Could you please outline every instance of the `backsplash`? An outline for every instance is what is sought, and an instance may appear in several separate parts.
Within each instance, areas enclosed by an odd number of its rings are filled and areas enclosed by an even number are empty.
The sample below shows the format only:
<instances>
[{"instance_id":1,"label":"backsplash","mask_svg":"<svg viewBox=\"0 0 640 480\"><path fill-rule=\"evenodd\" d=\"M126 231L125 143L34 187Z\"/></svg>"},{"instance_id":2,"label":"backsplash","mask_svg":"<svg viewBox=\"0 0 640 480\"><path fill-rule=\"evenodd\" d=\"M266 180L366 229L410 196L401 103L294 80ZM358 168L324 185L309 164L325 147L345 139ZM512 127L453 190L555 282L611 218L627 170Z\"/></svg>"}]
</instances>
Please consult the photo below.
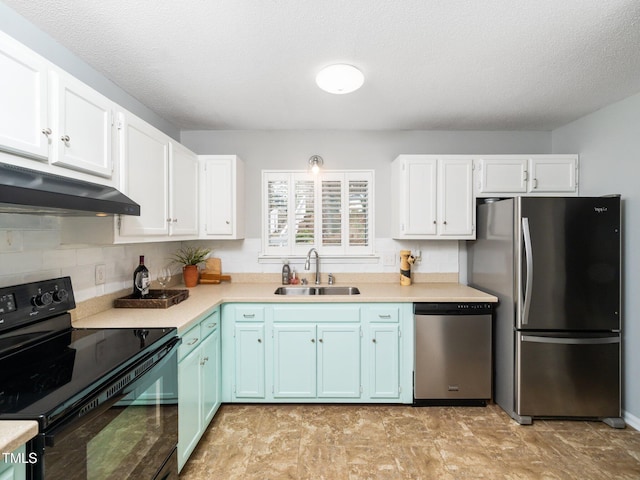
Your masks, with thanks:
<instances>
[{"instance_id":1,"label":"backsplash","mask_svg":"<svg viewBox=\"0 0 640 480\"><path fill-rule=\"evenodd\" d=\"M138 255L145 255L145 263L149 269L152 279L156 278L158 269L169 261L170 256L180 247L180 242L171 242L113 245L61 244L61 217L15 214L0 214L0 287L62 276L71 276L77 303L79 302L131 288L131 275L138 263ZM319 259L324 282L328 273L394 273L399 271L399 250L408 249L415 253L421 249L422 259L411 268L415 274L441 273L459 273L459 250L457 241L399 241L379 237L376 241L376 249L380 255L365 262L324 258ZM222 273L279 273L283 263L279 260L259 260L261 240L253 238L236 241L201 241L193 242L213 249L213 255L222 259ZM95 277L96 265L106 265L106 283L96 286ZM290 263L301 276L314 275L303 270L304 258L290 258ZM181 270L176 265L175 272Z\"/></svg>"}]
</instances>

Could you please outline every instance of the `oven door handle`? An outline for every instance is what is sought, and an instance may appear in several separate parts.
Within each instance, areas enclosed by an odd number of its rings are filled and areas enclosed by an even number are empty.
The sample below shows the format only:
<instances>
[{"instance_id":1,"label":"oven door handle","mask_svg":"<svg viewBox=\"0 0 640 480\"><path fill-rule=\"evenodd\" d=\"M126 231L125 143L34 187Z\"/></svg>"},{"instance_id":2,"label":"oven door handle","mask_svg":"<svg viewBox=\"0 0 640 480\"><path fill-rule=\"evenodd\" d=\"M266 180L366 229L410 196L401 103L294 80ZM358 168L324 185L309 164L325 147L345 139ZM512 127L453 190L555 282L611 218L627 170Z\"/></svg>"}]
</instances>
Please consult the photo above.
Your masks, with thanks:
<instances>
[{"instance_id":1,"label":"oven door handle","mask_svg":"<svg viewBox=\"0 0 640 480\"><path fill-rule=\"evenodd\" d=\"M82 403L68 419L50 431L44 433L45 445L49 447L54 447L56 439L63 439L67 434L72 432L79 426L90 421L113 406L132 392L126 387L135 383L153 370L160 368L171 356L171 352L177 349L181 341L180 337L175 337L160 348L129 367L126 371L115 377L105 386ZM151 358L156 360L152 364L147 365ZM135 375L138 369L139 375Z\"/></svg>"}]
</instances>

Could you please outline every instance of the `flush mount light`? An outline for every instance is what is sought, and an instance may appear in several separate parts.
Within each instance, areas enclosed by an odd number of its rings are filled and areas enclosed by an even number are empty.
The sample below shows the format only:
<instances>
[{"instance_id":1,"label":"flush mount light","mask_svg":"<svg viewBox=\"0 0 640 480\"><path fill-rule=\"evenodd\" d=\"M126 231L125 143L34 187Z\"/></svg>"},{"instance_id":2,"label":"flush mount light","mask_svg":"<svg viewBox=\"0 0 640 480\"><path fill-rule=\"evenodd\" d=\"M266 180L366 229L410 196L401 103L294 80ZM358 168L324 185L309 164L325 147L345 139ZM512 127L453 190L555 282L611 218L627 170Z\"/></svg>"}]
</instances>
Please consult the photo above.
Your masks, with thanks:
<instances>
[{"instance_id":1,"label":"flush mount light","mask_svg":"<svg viewBox=\"0 0 640 480\"><path fill-rule=\"evenodd\" d=\"M323 158L317 155L313 155L313 156L309 158L308 163L310 167L310 169L313 174L317 174L319 172L320 168L323 164Z\"/></svg>"},{"instance_id":2,"label":"flush mount light","mask_svg":"<svg viewBox=\"0 0 640 480\"><path fill-rule=\"evenodd\" d=\"M344 64L334 64L324 68L316 75L316 84L324 91L334 94L343 94L350 93L360 88L364 82L364 76L361 71L352 65Z\"/></svg>"}]
</instances>

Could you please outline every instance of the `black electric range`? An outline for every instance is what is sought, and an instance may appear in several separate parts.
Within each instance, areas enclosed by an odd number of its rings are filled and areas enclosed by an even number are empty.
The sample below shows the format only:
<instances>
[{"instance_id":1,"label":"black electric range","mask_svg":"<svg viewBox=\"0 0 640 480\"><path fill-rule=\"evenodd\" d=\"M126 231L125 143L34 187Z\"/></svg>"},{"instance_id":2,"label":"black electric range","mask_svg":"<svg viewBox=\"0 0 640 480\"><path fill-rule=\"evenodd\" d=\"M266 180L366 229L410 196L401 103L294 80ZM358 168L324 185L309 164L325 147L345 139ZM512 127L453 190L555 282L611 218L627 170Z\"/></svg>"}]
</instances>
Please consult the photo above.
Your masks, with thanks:
<instances>
[{"instance_id":1,"label":"black electric range","mask_svg":"<svg viewBox=\"0 0 640 480\"><path fill-rule=\"evenodd\" d=\"M56 279L0 288L0 419L38 420L41 429L45 429L64 415L94 390L99 389L103 379L107 380L137 361L146 352L170 338L176 336L176 329L160 328L139 329L121 328L95 329L77 329L71 327L71 315L67 312L76 307L70 277Z\"/></svg>"}]
</instances>

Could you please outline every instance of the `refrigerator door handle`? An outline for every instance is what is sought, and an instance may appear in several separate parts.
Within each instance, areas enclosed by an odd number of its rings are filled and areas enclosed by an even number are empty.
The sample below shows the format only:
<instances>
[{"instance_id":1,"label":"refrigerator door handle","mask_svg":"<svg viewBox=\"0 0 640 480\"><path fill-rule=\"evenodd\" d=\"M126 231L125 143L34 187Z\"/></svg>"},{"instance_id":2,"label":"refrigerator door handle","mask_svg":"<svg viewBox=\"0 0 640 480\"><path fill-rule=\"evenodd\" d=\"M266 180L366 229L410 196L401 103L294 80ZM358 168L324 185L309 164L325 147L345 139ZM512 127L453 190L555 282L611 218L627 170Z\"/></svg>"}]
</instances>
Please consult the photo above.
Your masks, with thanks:
<instances>
[{"instance_id":1,"label":"refrigerator door handle","mask_svg":"<svg viewBox=\"0 0 640 480\"><path fill-rule=\"evenodd\" d=\"M531 291L533 279L533 263L532 250L531 237L529 225L529 221L527 217L522 217L522 230L525 249L526 269L526 277L524 297L522 303L523 307L522 320L522 324L525 325L528 323L528 319L531 301Z\"/></svg>"},{"instance_id":2,"label":"refrigerator door handle","mask_svg":"<svg viewBox=\"0 0 640 480\"><path fill-rule=\"evenodd\" d=\"M554 337L527 335L522 335L521 339L524 342L545 343L550 344L565 344L584 345L609 344L620 343L620 337L618 336L599 337L587 338L576 338Z\"/></svg>"}]
</instances>

